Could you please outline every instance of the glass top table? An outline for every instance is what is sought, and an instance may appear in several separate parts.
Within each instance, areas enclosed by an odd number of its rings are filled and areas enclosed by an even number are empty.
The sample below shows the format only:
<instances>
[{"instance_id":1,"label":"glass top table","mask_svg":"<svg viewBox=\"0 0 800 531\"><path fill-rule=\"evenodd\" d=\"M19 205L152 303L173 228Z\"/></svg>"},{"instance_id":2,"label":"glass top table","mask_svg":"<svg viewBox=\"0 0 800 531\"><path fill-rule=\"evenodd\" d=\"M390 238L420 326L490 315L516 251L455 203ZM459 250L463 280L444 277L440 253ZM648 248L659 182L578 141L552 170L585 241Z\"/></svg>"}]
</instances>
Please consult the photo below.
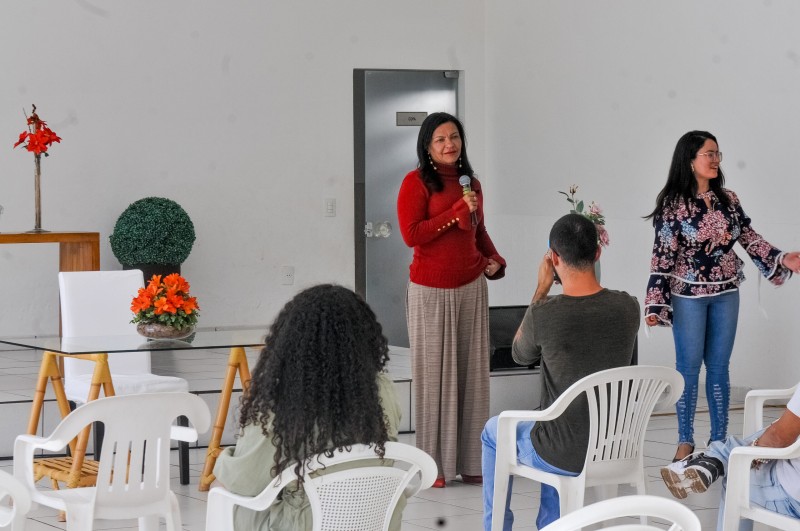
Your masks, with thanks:
<instances>
[{"instance_id":1,"label":"glass top table","mask_svg":"<svg viewBox=\"0 0 800 531\"><path fill-rule=\"evenodd\" d=\"M142 351L163 351L230 348L226 370L204 468L200 480L199 490L206 491L214 480L213 468L220 451L220 445L237 374L243 391L249 388L250 374L244 347L260 347L264 345L265 331L264 327L256 329L215 330L198 331L183 340L165 339L148 339L136 334L105 336L81 336L67 337L51 336L29 337L0 337L0 343L21 347L42 350L43 354L28 427L28 434L36 434L48 384L52 385L61 415L66 416L70 411L63 384L63 374L58 359L62 357L73 357L90 360L99 366L95 368L92 378L92 390L86 401L99 398L99 389L103 389L106 396L114 396L113 379L108 367L108 354ZM73 455L74 483L79 480L84 455ZM188 484L188 459L181 459L181 484ZM77 448L86 448L86 441L77 441Z\"/></svg>"},{"instance_id":2,"label":"glass top table","mask_svg":"<svg viewBox=\"0 0 800 531\"><path fill-rule=\"evenodd\" d=\"M52 352L64 355L91 354L102 352L111 353L142 351L183 350L263 346L265 337L265 328L249 329L198 331L183 340L169 339L149 339L137 334L102 336L61 337L57 336L22 337L0 337L0 343Z\"/></svg>"}]
</instances>

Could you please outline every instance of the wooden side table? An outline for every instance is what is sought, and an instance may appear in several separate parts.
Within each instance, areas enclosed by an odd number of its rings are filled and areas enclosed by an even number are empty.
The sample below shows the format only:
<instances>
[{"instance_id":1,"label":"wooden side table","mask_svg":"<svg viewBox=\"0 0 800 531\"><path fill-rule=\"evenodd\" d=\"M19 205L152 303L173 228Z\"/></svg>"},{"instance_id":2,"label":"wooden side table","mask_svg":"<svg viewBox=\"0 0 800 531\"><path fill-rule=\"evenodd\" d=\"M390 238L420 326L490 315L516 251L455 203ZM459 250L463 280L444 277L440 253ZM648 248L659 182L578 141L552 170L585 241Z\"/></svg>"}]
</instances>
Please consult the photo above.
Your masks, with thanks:
<instances>
[{"instance_id":1,"label":"wooden side table","mask_svg":"<svg viewBox=\"0 0 800 531\"><path fill-rule=\"evenodd\" d=\"M100 269L99 239L99 232L50 232L26 233L0 233L0 244L56 243L60 245L59 271L96 271Z\"/></svg>"}]
</instances>

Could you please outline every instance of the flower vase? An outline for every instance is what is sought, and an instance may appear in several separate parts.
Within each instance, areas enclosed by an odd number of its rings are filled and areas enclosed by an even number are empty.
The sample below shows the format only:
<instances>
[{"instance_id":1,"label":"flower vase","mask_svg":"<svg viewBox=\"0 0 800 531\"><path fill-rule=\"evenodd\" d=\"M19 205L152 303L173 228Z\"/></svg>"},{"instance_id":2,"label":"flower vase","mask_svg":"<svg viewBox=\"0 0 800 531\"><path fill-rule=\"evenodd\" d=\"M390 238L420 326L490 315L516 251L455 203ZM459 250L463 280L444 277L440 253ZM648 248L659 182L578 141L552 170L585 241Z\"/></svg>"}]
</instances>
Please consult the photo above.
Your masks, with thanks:
<instances>
[{"instance_id":1,"label":"flower vase","mask_svg":"<svg viewBox=\"0 0 800 531\"><path fill-rule=\"evenodd\" d=\"M152 339L182 339L187 337L194 332L194 327L190 326L185 328L178 329L161 323L146 323L142 322L137 325L137 332L143 336Z\"/></svg>"},{"instance_id":2,"label":"flower vase","mask_svg":"<svg viewBox=\"0 0 800 531\"><path fill-rule=\"evenodd\" d=\"M41 178L41 155L37 154L35 157L35 180L34 184L35 192L35 225L34 229L27 232L32 233L39 233L48 232L50 231L43 230L41 226L41 188L40 184Z\"/></svg>"}]
</instances>

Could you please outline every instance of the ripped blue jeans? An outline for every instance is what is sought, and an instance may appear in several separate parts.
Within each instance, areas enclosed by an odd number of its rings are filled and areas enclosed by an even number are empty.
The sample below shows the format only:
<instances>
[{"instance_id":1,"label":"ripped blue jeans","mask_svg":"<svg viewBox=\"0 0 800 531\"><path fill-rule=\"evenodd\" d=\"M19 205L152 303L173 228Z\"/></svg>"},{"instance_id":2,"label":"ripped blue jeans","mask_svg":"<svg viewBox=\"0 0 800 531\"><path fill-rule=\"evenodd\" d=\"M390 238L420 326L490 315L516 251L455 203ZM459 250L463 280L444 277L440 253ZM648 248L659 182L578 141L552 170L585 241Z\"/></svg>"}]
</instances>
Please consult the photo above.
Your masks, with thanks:
<instances>
[{"instance_id":1,"label":"ripped blue jeans","mask_svg":"<svg viewBox=\"0 0 800 531\"><path fill-rule=\"evenodd\" d=\"M739 301L739 290L724 293L716 296L689 298L672 296L673 318L673 334L676 351L676 368L684 378L685 384L683 393L676 405L679 435L678 443L694 444L694 419L697 401L699 375L702 364L706 366L706 389L711 425L710 441L721 441L727 437L728 412L730 397L729 364L737 328Z\"/></svg>"}]
</instances>

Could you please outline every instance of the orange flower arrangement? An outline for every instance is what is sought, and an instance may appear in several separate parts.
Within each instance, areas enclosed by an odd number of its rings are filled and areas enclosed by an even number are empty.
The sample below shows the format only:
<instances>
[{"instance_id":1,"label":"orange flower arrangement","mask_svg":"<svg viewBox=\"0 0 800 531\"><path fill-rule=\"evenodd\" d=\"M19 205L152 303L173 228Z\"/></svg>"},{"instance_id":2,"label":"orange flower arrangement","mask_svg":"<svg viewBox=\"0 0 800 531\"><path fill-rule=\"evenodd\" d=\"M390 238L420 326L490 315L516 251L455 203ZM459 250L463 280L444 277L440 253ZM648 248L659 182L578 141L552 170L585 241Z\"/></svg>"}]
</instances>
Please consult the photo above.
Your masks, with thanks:
<instances>
[{"instance_id":1,"label":"orange flower arrangement","mask_svg":"<svg viewBox=\"0 0 800 531\"><path fill-rule=\"evenodd\" d=\"M153 275L146 287L139 289L136 297L132 300L131 311L135 314L131 323L160 323L176 329L186 329L194 326L197 322L199 307L195 297L189 296L189 283L177 273L173 273L164 277L162 282L162 275Z\"/></svg>"}]
</instances>

